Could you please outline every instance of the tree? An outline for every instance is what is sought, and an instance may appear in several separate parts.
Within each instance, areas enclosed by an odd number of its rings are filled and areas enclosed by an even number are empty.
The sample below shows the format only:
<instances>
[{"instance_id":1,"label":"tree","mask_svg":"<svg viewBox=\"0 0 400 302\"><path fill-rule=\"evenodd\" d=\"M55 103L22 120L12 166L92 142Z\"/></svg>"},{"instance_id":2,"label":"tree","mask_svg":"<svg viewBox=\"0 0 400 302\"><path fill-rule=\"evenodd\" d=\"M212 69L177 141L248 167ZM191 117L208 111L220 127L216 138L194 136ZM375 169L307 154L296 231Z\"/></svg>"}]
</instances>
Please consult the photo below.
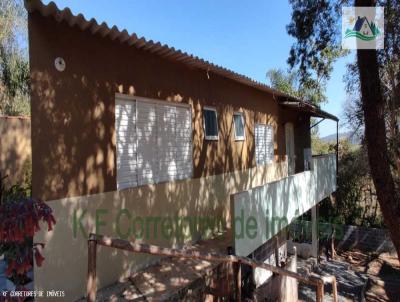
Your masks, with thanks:
<instances>
[{"instance_id":1,"label":"tree","mask_svg":"<svg viewBox=\"0 0 400 302\"><path fill-rule=\"evenodd\" d=\"M18 0L0 0L0 113L10 115L29 115L30 110L29 106L29 72L28 57L26 49L27 41L27 21L26 13L23 7L22 1Z\"/></svg>"},{"instance_id":2,"label":"tree","mask_svg":"<svg viewBox=\"0 0 400 302\"><path fill-rule=\"evenodd\" d=\"M381 64L380 55L387 59L387 54L379 53L375 50L366 50L358 49L356 69L359 79L360 102L362 109L364 123L365 141L368 153L368 158L371 174L376 190L384 221L389 230L391 238L399 256L400 256L400 208L399 193L395 186L395 179L391 162L386 132L385 99L381 81ZM376 0L356 0L352 3L344 0L331 1L325 0L290 0L293 10L291 23L287 27L288 33L298 41L292 47L288 61L292 67L298 65L301 73L305 79L310 76L310 70L317 70L322 77L328 78L331 71L323 56L324 50L336 51L340 49L338 28L340 19L339 12L342 5L368 6L372 7L378 4ZM385 31L390 28L394 32L398 33L398 26L392 25L393 19L389 17L385 23ZM393 5L391 0L378 2ZM398 52L393 54L399 56Z\"/></svg>"},{"instance_id":3,"label":"tree","mask_svg":"<svg viewBox=\"0 0 400 302\"><path fill-rule=\"evenodd\" d=\"M307 101L313 104L318 105L327 101L327 98L325 94L326 88L326 81L320 79L308 78L307 81L300 81L300 73L296 70L286 72L281 69L270 69L266 75L269 80L272 87L278 90L286 93L291 96L299 98Z\"/></svg>"},{"instance_id":4,"label":"tree","mask_svg":"<svg viewBox=\"0 0 400 302\"><path fill-rule=\"evenodd\" d=\"M395 181L400 182L400 135L398 123L400 115L400 86L398 83L400 79L400 60L399 56L400 48L400 25L398 21L400 18L400 3L392 1L387 1L384 3L385 7L386 29L385 36L385 49L378 51L378 61L382 93L385 104L384 108L385 112L386 136L392 170ZM345 77L346 89L349 98L345 110L345 118L354 131L360 134L364 128L364 116L360 92L360 82L357 63L352 63L347 66L348 70Z\"/></svg>"},{"instance_id":5,"label":"tree","mask_svg":"<svg viewBox=\"0 0 400 302\"><path fill-rule=\"evenodd\" d=\"M326 90L326 81L322 81L321 79L315 79L311 78L304 82L300 80L300 73L296 70L289 71L285 71L281 69L272 69L265 73L270 83L270 86L289 95L300 99L305 100L313 104L318 106L322 103L326 102L327 98L325 94ZM312 146L318 145L319 139L318 126L312 128L311 134ZM312 124L314 124L314 118L312 118Z\"/></svg>"},{"instance_id":6,"label":"tree","mask_svg":"<svg viewBox=\"0 0 400 302\"><path fill-rule=\"evenodd\" d=\"M364 145L353 145L347 138L339 140L338 156L339 162L338 169L337 190L334 199L326 198L320 205L319 216L322 221L333 223L378 227L382 226L381 212L376 199L376 193L373 185L368 162L367 153ZM336 147L335 143L320 142L322 143L316 147L326 153L334 151Z\"/></svg>"}]
</instances>

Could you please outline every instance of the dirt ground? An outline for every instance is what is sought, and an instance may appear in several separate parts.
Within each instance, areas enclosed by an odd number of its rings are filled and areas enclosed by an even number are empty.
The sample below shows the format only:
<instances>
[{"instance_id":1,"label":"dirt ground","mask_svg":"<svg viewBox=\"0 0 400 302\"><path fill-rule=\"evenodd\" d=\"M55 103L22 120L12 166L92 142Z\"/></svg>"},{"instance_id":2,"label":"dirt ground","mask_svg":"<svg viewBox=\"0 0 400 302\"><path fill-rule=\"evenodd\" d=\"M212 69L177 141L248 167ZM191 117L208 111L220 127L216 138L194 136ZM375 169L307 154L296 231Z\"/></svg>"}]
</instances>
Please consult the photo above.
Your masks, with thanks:
<instances>
[{"instance_id":1,"label":"dirt ground","mask_svg":"<svg viewBox=\"0 0 400 302\"><path fill-rule=\"evenodd\" d=\"M338 254L338 260L346 262L350 264L352 270L362 273L367 274L368 280L365 292L365 300L371 302L393 301L400 302L400 267L399 260L395 254L382 253L380 254L372 253L374 254L367 254L363 252L355 250L343 252Z\"/></svg>"}]
</instances>

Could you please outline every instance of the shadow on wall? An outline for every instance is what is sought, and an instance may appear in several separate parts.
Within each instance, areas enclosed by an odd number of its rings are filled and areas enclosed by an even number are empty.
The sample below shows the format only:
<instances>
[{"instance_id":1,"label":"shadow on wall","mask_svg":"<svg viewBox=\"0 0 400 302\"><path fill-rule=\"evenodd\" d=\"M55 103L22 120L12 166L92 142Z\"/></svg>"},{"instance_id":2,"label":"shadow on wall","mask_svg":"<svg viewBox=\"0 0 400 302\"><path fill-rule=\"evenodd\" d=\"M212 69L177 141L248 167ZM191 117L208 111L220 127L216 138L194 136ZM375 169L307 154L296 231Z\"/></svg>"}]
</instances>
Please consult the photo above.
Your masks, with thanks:
<instances>
[{"instance_id":1,"label":"shadow on wall","mask_svg":"<svg viewBox=\"0 0 400 302\"><path fill-rule=\"evenodd\" d=\"M30 175L31 165L31 122L29 117L18 117L0 116L0 170L1 176L8 176L5 180L6 187L19 183L21 184L31 180L26 179L28 173Z\"/></svg>"},{"instance_id":2,"label":"shadow on wall","mask_svg":"<svg viewBox=\"0 0 400 302\"><path fill-rule=\"evenodd\" d=\"M107 192L116 190L116 159L115 148L116 144L115 123L115 92L121 90L121 85L113 84L99 79L92 85L85 76L75 74L70 78L54 80L46 73L34 72L36 101L32 108L33 123L35 127L31 137L36 141L33 147L34 158L40 159L33 162L33 170L42 176L33 180L34 195L47 200ZM141 94L146 97L170 101L190 104L192 109L194 178L225 173L251 168L255 165L254 123L265 123L273 125L277 136L276 117L266 113L254 113L254 111L243 109L235 104L217 106L220 134L219 141L204 141L202 107L209 104L202 100L183 96L179 93L168 95L159 92L157 96ZM233 119L233 112L241 110L245 115L246 141L235 141ZM144 158L143 166L153 166L148 158ZM80 94L70 92L81 86ZM150 121L146 129L151 132L153 128ZM278 153L277 140L275 140L275 154ZM128 91L135 89L131 85ZM275 159L280 160L277 154ZM57 90L57 103L55 101Z\"/></svg>"},{"instance_id":3,"label":"shadow on wall","mask_svg":"<svg viewBox=\"0 0 400 302\"><path fill-rule=\"evenodd\" d=\"M114 190L115 186L115 161L114 106L113 99L106 101L98 95L110 95L114 88L107 82L101 83L88 81L86 77L74 74L69 78L62 78L66 75L62 73L56 78L51 78L48 73L42 72L33 73L34 82L33 86L32 109L33 170L33 195L46 200L57 199L62 197L91 194ZM70 91L76 91L76 87L82 87L77 94Z\"/></svg>"},{"instance_id":4,"label":"shadow on wall","mask_svg":"<svg viewBox=\"0 0 400 302\"><path fill-rule=\"evenodd\" d=\"M44 18L38 13L31 13L29 17L31 84L32 97L33 150L33 173L40 177L34 177L33 192L36 197L48 200L114 191L116 187L115 120L115 92L150 98L190 104L194 121L193 152L194 178L251 168L254 164L254 146L251 138L244 143L234 142L232 116L233 110L241 110L243 105L255 107L250 110L245 110L247 135L251 133L255 122L264 122L275 120L274 127L279 114L278 105L272 96L258 90L232 81L212 73L190 68L183 64L171 61L154 54L105 38L98 34L94 35L89 31L82 31L76 26L71 27L65 22L58 22L51 18ZM220 137L220 142L203 142L203 129L202 109L204 105L217 107L220 128L227 132ZM67 68L62 72L58 72L54 67L54 60L58 57L65 58ZM228 145L221 140L229 140ZM254 112L261 112L257 116Z\"/></svg>"},{"instance_id":5,"label":"shadow on wall","mask_svg":"<svg viewBox=\"0 0 400 302\"><path fill-rule=\"evenodd\" d=\"M101 67L97 65L85 74L68 72L53 74L49 71L32 71L32 111L34 130L32 135L35 142L33 149L34 160L33 165L33 190L34 196L49 200L107 192L116 191L116 159L115 148L116 144L115 125L115 92L137 94L141 96L176 102L188 103L192 106L193 132L193 158L194 178L251 168L254 164L254 144L253 139L254 123L259 122L272 124L277 134L276 116L266 113L270 108L266 105L261 107L264 112L255 114L253 111L243 109L246 121L246 141L237 143L234 138L232 117L234 111L242 109L243 87L237 84L231 86L232 93L241 96L225 106L217 97L210 101L207 97L208 92L202 90L193 92L193 88L186 88L185 76L182 84L172 82L166 91L176 91L171 93L166 93L159 90L151 92L146 89L138 92L131 84L110 82L110 79L122 77L117 74L115 70L125 70L119 66L109 66L107 61ZM204 141L202 110L202 105L211 105L210 102L217 106L221 136L219 142ZM78 62L70 60L68 70L79 70ZM49 64L40 61L52 55L40 57L35 64L40 66ZM82 53L81 61L87 59L92 62L86 53ZM144 159L144 167L153 165ZM123 48L122 56L126 56L127 49ZM276 139L275 141L275 154L278 153ZM238 187L242 181L238 179L237 183ZM95 73L96 79L92 78Z\"/></svg>"},{"instance_id":6,"label":"shadow on wall","mask_svg":"<svg viewBox=\"0 0 400 302\"><path fill-rule=\"evenodd\" d=\"M86 234L95 232L115 237L125 237L132 242L136 240L163 246L181 246L186 242L210 235L219 228L226 228L229 223L229 195L286 176L287 172L285 162L250 169L254 152L252 134L254 121L273 124L273 117L267 114L257 117L251 111L245 111L246 121L246 142L234 142L232 111L242 109L236 104L218 107L220 132L224 134L218 143L203 141L202 107L205 103L202 97L195 99L176 93L165 95L160 92L155 95L139 91L141 96L191 104L193 127L193 161L196 178L169 182L116 191L116 175L115 92L124 92L120 85L110 84L104 77L108 76L102 71L94 82L88 80L87 76L74 74L70 76L60 73L56 78L45 72L33 72L34 81L32 115L34 148L33 177L34 195L55 200L49 202L57 221L55 228L51 233L42 233L35 237L35 242L45 242L44 255L46 259L43 267L35 269L35 281L38 289L63 289L71 299L78 298L84 294L87 263L87 249ZM130 231L138 223L137 218L178 217L221 217L221 224L204 233L198 220L195 224L192 232L186 236L173 236L166 238L160 236L160 229L166 227L151 223L148 229L151 238L140 238ZM158 259L145 255L134 255L105 248L99 248L98 269L99 286L105 286ZM176 228L182 228L185 235L191 227L187 222L172 226L172 232L177 233ZM143 166L152 166L153 162L144 158ZM225 170L230 173L212 175ZM131 90L136 91L132 86L126 86ZM64 272L62 277L58 276L60 271ZM79 94L70 91L76 91L79 86Z\"/></svg>"}]
</instances>

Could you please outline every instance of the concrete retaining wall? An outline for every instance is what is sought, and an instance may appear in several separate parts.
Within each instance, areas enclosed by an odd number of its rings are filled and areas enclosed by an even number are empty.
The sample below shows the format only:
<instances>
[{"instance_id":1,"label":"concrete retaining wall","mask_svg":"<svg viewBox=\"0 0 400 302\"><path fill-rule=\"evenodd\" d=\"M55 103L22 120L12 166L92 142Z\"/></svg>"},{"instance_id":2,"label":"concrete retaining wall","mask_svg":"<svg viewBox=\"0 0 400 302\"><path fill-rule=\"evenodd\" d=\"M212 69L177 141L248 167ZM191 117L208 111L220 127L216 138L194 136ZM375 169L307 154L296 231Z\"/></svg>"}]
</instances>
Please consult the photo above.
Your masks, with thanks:
<instances>
[{"instance_id":1,"label":"concrete retaining wall","mask_svg":"<svg viewBox=\"0 0 400 302\"><path fill-rule=\"evenodd\" d=\"M388 230L384 229L362 227L350 225L336 225L336 246L338 250L359 249L368 252L394 252L395 249L390 237ZM311 231L311 222L307 221L297 221L292 223L290 227L291 232L299 234L301 229L306 234L305 238L310 237ZM330 235L331 231L332 225L327 223L319 223L320 234L324 236Z\"/></svg>"},{"instance_id":2,"label":"concrete retaining wall","mask_svg":"<svg viewBox=\"0 0 400 302\"><path fill-rule=\"evenodd\" d=\"M337 244L338 249L346 249L357 248L364 251L389 252L394 252L395 250L394 246L390 238L389 232L384 229L370 228L360 227L349 225L343 227L344 232L343 237Z\"/></svg>"}]
</instances>

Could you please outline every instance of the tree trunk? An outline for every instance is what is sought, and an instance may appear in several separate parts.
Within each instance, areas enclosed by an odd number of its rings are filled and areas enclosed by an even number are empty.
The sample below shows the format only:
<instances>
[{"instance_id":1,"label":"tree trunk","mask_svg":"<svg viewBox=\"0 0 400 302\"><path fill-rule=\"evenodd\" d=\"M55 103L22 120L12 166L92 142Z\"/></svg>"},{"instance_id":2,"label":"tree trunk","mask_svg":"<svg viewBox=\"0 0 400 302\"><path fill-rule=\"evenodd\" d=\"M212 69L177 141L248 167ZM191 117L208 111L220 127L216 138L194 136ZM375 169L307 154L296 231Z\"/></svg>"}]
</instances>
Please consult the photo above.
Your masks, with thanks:
<instances>
[{"instance_id":1,"label":"tree trunk","mask_svg":"<svg viewBox=\"0 0 400 302\"><path fill-rule=\"evenodd\" d=\"M365 135L372 178L376 189L378 199L382 212L385 223L389 230L391 238L396 249L398 255L400 258L400 205L399 196L395 189L394 180L391 173L389 155L386 139L385 117L384 113L385 105L381 90L378 61L377 58L377 51L373 49L357 49L357 62L360 76L361 94L365 123ZM376 0L355 0L355 6L375 6Z\"/></svg>"}]
</instances>

